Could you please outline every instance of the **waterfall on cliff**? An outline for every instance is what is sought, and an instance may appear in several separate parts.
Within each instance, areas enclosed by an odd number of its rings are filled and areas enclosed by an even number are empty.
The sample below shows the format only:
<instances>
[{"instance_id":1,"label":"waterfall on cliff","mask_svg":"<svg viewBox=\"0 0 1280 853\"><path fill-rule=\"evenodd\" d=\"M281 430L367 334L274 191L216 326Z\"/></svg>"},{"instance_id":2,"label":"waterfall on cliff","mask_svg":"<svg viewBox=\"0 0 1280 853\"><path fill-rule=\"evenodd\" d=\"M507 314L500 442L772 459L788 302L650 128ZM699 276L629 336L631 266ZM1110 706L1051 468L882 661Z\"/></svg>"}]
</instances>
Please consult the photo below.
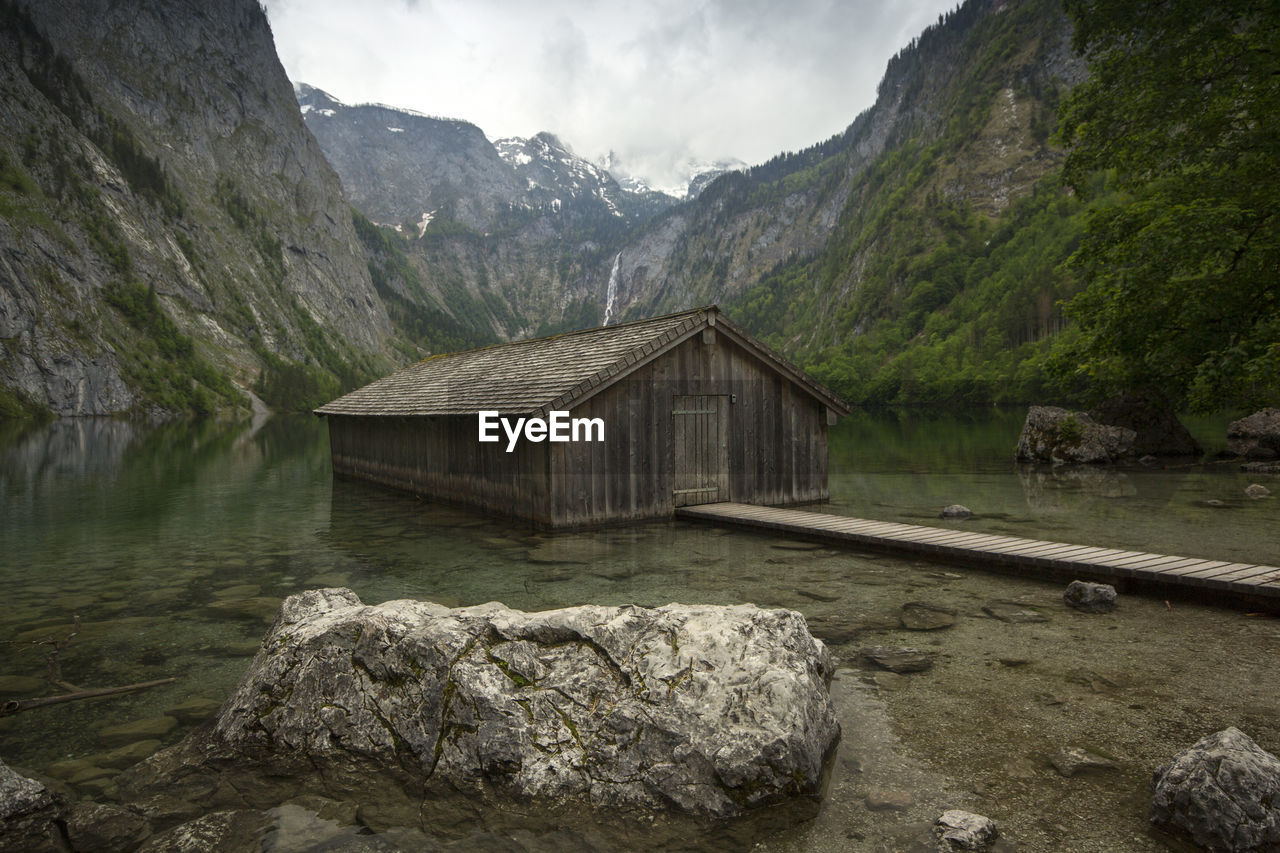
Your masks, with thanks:
<instances>
[{"instance_id":1,"label":"waterfall on cliff","mask_svg":"<svg viewBox=\"0 0 1280 853\"><path fill-rule=\"evenodd\" d=\"M620 265L621 251L615 257L608 282L606 302L603 325L608 325L613 316L616 302Z\"/></svg>"}]
</instances>

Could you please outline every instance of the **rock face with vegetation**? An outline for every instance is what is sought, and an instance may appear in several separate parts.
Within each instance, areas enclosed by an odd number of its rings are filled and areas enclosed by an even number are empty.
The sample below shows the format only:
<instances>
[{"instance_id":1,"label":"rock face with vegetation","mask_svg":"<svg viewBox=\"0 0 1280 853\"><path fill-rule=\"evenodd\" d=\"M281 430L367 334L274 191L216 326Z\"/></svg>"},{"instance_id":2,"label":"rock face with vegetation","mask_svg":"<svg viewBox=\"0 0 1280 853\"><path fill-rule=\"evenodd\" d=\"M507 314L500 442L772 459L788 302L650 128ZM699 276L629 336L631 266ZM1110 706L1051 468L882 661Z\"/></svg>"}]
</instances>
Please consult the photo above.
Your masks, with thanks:
<instances>
[{"instance_id":1,"label":"rock face with vegetation","mask_svg":"<svg viewBox=\"0 0 1280 853\"><path fill-rule=\"evenodd\" d=\"M1133 429L1096 423L1088 414L1051 406L1032 406L1029 410L1015 453L1015 460L1027 462L1049 462L1055 464L1084 463L1110 463L1133 457L1136 434Z\"/></svg>"},{"instance_id":2,"label":"rock face with vegetation","mask_svg":"<svg viewBox=\"0 0 1280 853\"><path fill-rule=\"evenodd\" d=\"M389 366L391 323L373 288L340 183L303 124L290 85L276 56L265 13L254 0L111 3L104 0L1 1L0 10L0 321L0 416L44 408L60 415L200 411L245 404L243 389L258 381L262 396L280 398L289 387L324 389Z\"/></svg>"},{"instance_id":3,"label":"rock face with vegetation","mask_svg":"<svg viewBox=\"0 0 1280 853\"><path fill-rule=\"evenodd\" d=\"M1184 834L1207 850L1247 853L1280 850L1280 759L1262 749L1248 736L1233 726L1204 738L1176 756L1168 766L1159 769L1154 773L1155 790L1151 816L1152 823L1179 834Z\"/></svg>"},{"instance_id":4,"label":"rock face with vegetation","mask_svg":"<svg viewBox=\"0 0 1280 853\"><path fill-rule=\"evenodd\" d=\"M495 604L451 610L428 602L398 601L366 607L346 588L310 591L287 599L259 654L211 728L127 771L121 789L142 797L153 794L203 797L210 805L264 808L313 785L317 793L360 801L380 778L395 784L378 786L381 808L389 808L384 788L407 792L411 815L440 791L463 791L481 801L495 798L640 813L670 810L701 817L729 817L778 801L817 796L826 760L840 734L826 686L833 671L829 653L796 612L743 606L582 607L528 614Z\"/></svg>"}]
</instances>

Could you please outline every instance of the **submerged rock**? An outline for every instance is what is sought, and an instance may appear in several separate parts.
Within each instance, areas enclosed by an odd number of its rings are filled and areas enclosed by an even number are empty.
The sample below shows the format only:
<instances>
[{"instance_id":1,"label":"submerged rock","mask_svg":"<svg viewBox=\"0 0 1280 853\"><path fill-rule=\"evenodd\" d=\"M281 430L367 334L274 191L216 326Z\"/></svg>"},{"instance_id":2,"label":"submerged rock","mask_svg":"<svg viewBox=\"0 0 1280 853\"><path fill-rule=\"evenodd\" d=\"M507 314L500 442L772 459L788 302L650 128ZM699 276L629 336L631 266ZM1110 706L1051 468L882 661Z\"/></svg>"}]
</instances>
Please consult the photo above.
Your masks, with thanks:
<instances>
[{"instance_id":1,"label":"submerged rock","mask_svg":"<svg viewBox=\"0 0 1280 853\"><path fill-rule=\"evenodd\" d=\"M953 504L945 507L941 512L939 518L958 519L965 519L969 518L974 514L967 507L957 504Z\"/></svg>"},{"instance_id":2,"label":"submerged rock","mask_svg":"<svg viewBox=\"0 0 1280 853\"><path fill-rule=\"evenodd\" d=\"M955 622L957 610L952 607L924 602L908 602L902 606L900 620L903 627L909 630L925 631L936 630L952 626Z\"/></svg>"},{"instance_id":3,"label":"submerged rock","mask_svg":"<svg viewBox=\"0 0 1280 853\"><path fill-rule=\"evenodd\" d=\"M1116 764L1108 759L1094 754L1078 747L1067 747L1059 750L1051 757L1050 762L1054 768L1061 776L1069 778L1079 774L1091 771L1110 770L1118 769Z\"/></svg>"},{"instance_id":4,"label":"submerged rock","mask_svg":"<svg viewBox=\"0 0 1280 853\"><path fill-rule=\"evenodd\" d=\"M1077 610L1088 613L1102 613L1109 612L1114 609L1117 596L1116 590L1113 585L1074 580L1067 587L1063 594L1064 603Z\"/></svg>"},{"instance_id":5,"label":"submerged rock","mask_svg":"<svg viewBox=\"0 0 1280 853\"><path fill-rule=\"evenodd\" d=\"M98 740L106 746L112 747L123 746L145 740L162 738L178 726L178 722L173 717L161 715L103 728L98 731Z\"/></svg>"},{"instance_id":6,"label":"submerged rock","mask_svg":"<svg viewBox=\"0 0 1280 853\"><path fill-rule=\"evenodd\" d=\"M1275 459L1280 455L1280 408L1266 408L1231 423L1227 430L1228 449L1234 454L1252 459L1266 460Z\"/></svg>"},{"instance_id":7,"label":"submerged rock","mask_svg":"<svg viewBox=\"0 0 1280 853\"><path fill-rule=\"evenodd\" d=\"M911 792L902 790L890 789L876 789L871 791L866 795L865 802L867 808L873 811L896 810L907 810L915 804L915 798Z\"/></svg>"},{"instance_id":8,"label":"submerged rock","mask_svg":"<svg viewBox=\"0 0 1280 853\"><path fill-rule=\"evenodd\" d=\"M988 602L981 608L987 615L1004 622L1014 624L1035 623L1048 621L1047 617L1031 606L1015 601L998 600Z\"/></svg>"},{"instance_id":9,"label":"submerged rock","mask_svg":"<svg viewBox=\"0 0 1280 853\"><path fill-rule=\"evenodd\" d=\"M193 697L184 702L165 709L165 715L172 717L182 724L192 724L201 722L214 716L221 704L219 701L206 697Z\"/></svg>"},{"instance_id":10,"label":"submerged rock","mask_svg":"<svg viewBox=\"0 0 1280 853\"><path fill-rule=\"evenodd\" d=\"M259 853L263 848L263 844L271 825L269 819L260 812L248 810L232 810L216 812L202 816L153 837L139 849L139 853L206 853L217 850L221 853Z\"/></svg>"},{"instance_id":11,"label":"submerged rock","mask_svg":"<svg viewBox=\"0 0 1280 853\"><path fill-rule=\"evenodd\" d=\"M150 834L150 823L139 814L114 805L82 801L70 807L65 821L67 836L75 853L116 853L120 851L133 850Z\"/></svg>"},{"instance_id":12,"label":"submerged rock","mask_svg":"<svg viewBox=\"0 0 1280 853\"><path fill-rule=\"evenodd\" d=\"M1155 790L1150 818L1152 824L1187 835L1205 849L1227 851L1274 851L1280 848L1280 759L1262 749L1248 736L1233 726L1206 737L1174 757L1170 764L1154 773Z\"/></svg>"},{"instance_id":13,"label":"submerged rock","mask_svg":"<svg viewBox=\"0 0 1280 853\"><path fill-rule=\"evenodd\" d=\"M1260 484L1255 483L1248 486L1245 490L1246 496L1252 499L1259 499L1267 497L1271 494L1271 490Z\"/></svg>"},{"instance_id":14,"label":"submerged rock","mask_svg":"<svg viewBox=\"0 0 1280 853\"><path fill-rule=\"evenodd\" d=\"M881 667L895 673L919 672L932 668L934 653L912 647L893 647L877 646L861 649L862 656L870 660Z\"/></svg>"},{"instance_id":15,"label":"submerged rock","mask_svg":"<svg viewBox=\"0 0 1280 853\"><path fill-rule=\"evenodd\" d=\"M0 761L0 850L33 853L66 850L59 825L63 817L65 804L61 797L48 789L44 784L21 775Z\"/></svg>"},{"instance_id":16,"label":"submerged rock","mask_svg":"<svg viewBox=\"0 0 1280 853\"><path fill-rule=\"evenodd\" d=\"M1133 456L1136 434L1134 430L1123 427L1105 425L1097 422L1085 412L1071 412L1060 407L1044 406L1031 406L1014 454L1017 461L1063 463L1113 463Z\"/></svg>"},{"instance_id":17,"label":"submerged rock","mask_svg":"<svg viewBox=\"0 0 1280 853\"><path fill-rule=\"evenodd\" d=\"M827 686L834 669L829 653L797 612L742 606L579 607L529 614L495 603L451 610L433 603L403 600L367 607L348 589L323 589L288 597L252 665L211 725L126 772L118 784L130 796L165 794L212 805L267 808L306 791L361 801L361 818L374 827L424 820L434 798L460 792L475 809L494 797L639 813L670 810L699 816L726 817L769 803L816 795L839 730Z\"/></svg>"}]
</instances>

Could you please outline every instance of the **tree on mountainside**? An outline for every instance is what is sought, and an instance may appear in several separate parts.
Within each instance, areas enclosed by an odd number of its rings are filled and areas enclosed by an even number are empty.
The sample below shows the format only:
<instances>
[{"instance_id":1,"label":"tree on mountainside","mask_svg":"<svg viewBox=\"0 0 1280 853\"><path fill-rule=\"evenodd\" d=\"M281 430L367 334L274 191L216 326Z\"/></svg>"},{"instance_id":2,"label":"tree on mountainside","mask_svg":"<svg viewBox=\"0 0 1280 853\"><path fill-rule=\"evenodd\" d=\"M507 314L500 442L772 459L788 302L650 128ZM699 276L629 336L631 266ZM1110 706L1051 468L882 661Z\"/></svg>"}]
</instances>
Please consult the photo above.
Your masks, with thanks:
<instances>
[{"instance_id":1,"label":"tree on mountainside","mask_svg":"<svg viewBox=\"0 0 1280 853\"><path fill-rule=\"evenodd\" d=\"M1118 200L1092 213L1074 263L1089 284L1067 307L1075 328L1061 339L1055 362L1058 375L1069 385L1091 384L1098 392L1139 391L1171 405L1204 409L1280 403L1280 0L1064 0L1075 27L1074 45L1089 61L1092 75L1063 102L1059 137L1069 150L1062 179L1079 193L1088 193L1090 176L1106 169Z\"/></svg>"}]
</instances>

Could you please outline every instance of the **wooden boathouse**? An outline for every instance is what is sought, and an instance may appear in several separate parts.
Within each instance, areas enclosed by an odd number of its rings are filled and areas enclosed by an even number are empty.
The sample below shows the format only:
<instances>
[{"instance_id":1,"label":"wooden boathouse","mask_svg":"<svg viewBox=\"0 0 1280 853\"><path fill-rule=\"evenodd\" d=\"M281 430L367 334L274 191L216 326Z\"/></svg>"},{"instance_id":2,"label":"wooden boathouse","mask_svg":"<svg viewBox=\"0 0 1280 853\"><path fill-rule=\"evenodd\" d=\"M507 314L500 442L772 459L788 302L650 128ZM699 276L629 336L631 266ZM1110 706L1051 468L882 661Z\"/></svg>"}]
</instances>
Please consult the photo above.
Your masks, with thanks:
<instances>
[{"instance_id":1,"label":"wooden boathouse","mask_svg":"<svg viewBox=\"0 0 1280 853\"><path fill-rule=\"evenodd\" d=\"M430 357L324 405L315 412L328 419L334 475L366 479L438 499L526 520L542 528L568 528L673 516L676 507L724 501L786 506L827 500L827 430L848 408L840 399L730 321L713 306L642 321ZM584 429L574 441L552 441L531 431L510 442L504 429L497 429L498 440L480 442L481 412L497 413L510 424L563 412L586 425L598 421L603 430Z\"/></svg>"}]
</instances>

